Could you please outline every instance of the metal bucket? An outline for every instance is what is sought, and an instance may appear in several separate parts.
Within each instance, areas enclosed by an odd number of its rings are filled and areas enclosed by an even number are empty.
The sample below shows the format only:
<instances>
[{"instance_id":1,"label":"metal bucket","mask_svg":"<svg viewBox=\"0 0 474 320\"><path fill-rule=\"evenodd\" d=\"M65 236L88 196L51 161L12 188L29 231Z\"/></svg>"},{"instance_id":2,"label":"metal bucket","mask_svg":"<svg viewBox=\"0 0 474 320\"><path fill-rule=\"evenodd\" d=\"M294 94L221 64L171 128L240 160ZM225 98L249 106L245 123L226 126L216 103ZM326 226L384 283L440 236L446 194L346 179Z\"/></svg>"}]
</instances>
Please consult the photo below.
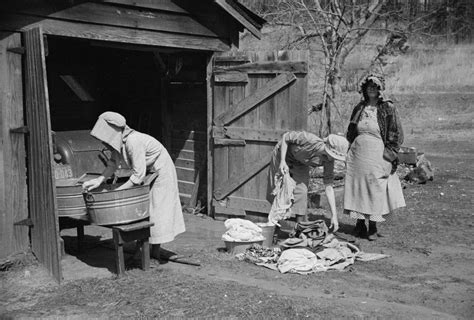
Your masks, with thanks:
<instances>
[{"instance_id":1,"label":"metal bucket","mask_svg":"<svg viewBox=\"0 0 474 320\"><path fill-rule=\"evenodd\" d=\"M59 180L56 180L56 194L58 213L58 217L67 217L82 218L87 217L87 213L86 206L83 196L82 186L77 184L78 179L63 179Z\"/></svg>"},{"instance_id":2,"label":"metal bucket","mask_svg":"<svg viewBox=\"0 0 474 320\"><path fill-rule=\"evenodd\" d=\"M112 190L100 192L89 192L84 194L87 210L89 214L90 222L97 225L108 225L129 223L149 217L149 185L144 185L122 190ZM115 189L120 185L109 185L107 188Z\"/></svg>"},{"instance_id":3,"label":"metal bucket","mask_svg":"<svg viewBox=\"0 0 474 320\"><path fill-rule=\"evenodd\" d=\"M265 238L265 239L262 244L262 246L269 248L273 247L275 229L275 225L273 225L257 223L257 224L262 230L262 234Z\"/></svg>"}]
</instances>

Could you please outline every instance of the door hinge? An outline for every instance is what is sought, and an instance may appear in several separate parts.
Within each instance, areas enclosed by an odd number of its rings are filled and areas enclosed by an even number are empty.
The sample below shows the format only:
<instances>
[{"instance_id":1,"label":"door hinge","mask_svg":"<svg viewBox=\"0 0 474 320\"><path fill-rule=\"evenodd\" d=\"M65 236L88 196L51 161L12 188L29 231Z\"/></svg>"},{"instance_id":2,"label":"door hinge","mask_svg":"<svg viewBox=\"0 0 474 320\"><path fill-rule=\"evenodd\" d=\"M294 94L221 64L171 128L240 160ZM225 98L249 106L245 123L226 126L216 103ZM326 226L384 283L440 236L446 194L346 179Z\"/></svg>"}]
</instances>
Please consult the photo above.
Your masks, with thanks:
<instances>
[{"instance_id":1,"label":"door hinge","mask_svg":"<svg viewBox=\"0 0 474 320\"><path fill-rule=\"evenodd\" d=\"M27 126L23 126L21 127L10 129L11 134L12 133L17 133L28 134L29 132L29 130Z\"/></svg>"},{"instance_id":2,"label":"door hinge","mask_svg":"<svg viewBox=\"0 0 474 320\"><path fill-rule=\"evenodd\" d=\"M34 226L33 221L29 218L25 218L27 219L24 219L14 223L14 225L24 225L29 227L33 227Z\"/></svg>"},{"instance_id":3,"label":"door hinge","mask_svg":"<svg viewBox=\"0 0 474 320\"><path fill-rule=\"evenodd\" d=\"M21 47L17 47L7 48L7 51L14 53L23 55L26 52L25 47L19 46Z\"/></svg>"}]
</instances>

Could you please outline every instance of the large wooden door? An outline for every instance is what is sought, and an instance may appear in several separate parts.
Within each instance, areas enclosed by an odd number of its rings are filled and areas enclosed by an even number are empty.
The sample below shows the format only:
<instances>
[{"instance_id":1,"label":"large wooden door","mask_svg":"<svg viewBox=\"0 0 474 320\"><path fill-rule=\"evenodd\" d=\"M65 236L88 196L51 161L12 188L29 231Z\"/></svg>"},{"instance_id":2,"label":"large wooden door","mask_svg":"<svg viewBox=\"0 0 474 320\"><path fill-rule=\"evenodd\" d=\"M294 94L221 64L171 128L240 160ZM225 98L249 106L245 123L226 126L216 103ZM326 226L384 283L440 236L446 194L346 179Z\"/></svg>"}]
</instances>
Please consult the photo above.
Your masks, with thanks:
<instances>
[{"instance_id":1,"label":"large wooden door","mask_svg":"<svg viewBox=\"0 0 474 320\"><path fill-rule=\"evenodd\" d=\"M24 126L23 109L22 64L22 54L16 50L21 46L21 35L17 33L0 32L0 147L0 260L11 254L25 251L28 247L28 227L25 222L28 216L26 178L26 158L24 133L17 129Z\"/></svg>"},{"instance_id":2,"label":"large wooden door","mask_svg":"<svg viewBox=\"0 0 474 320\"><path fill-rule=\"evenodd\" d=\"M38 259L50 272L59 283L61 279L59 233L55 187L52 170L52 145L46 69L44 41L41 29L35 28L24 32L25 60L24 80L25 86L25 104L26 122L29 132L27 141L29 210L32 222L31 235L31 241L32 251Z\"/></svg>"},{"instance_id":3,"label":"large wooden door","mask_svg":"<svg viewBox=\"0 0 474 320\"><path fill-rule=\"evenodd\" d=\"M213 182L212 203L214 213L219 214L243 216L248 212L268 213L271 205L266 199L268 166L273 148L284 132L291 130L305 130L307 121L307 95L308 51L280 51L278 52L229 52L214 58L213 69L213 97L212 156L213 168L211 173Z\"/></svg>"}]
</instances>

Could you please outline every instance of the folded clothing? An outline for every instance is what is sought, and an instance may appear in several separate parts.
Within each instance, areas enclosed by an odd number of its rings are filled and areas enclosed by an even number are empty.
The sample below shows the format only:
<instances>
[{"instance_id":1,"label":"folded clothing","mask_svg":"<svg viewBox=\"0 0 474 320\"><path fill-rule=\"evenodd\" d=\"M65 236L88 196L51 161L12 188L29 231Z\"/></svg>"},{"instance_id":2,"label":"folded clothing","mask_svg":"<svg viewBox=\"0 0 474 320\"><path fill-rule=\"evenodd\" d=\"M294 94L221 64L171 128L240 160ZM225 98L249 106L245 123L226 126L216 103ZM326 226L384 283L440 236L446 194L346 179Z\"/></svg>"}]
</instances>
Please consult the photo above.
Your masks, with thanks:
<instances>
[{"instance_id":1,"label":"folded clothing","mask_svg":"<svg viewBox=\"0 0 474 320\"><path fill-rule=\"evenodd\" d=\"M283 251L277 263L277 268L281 273L285 273L289 272L294 273L306 274L314 272L314 269L318 262L315 254L308 250L303 248L298 248L294 249L290 249Z\"/></svg>"},{"instance_id":2,"label":"folded clothing","mask_svg":"<svg viewBox=\"0 0 474 320\"><path fill-rule=\"evenodd\" d=\"M243 242L262 241L266 238L262 234L262 229L258 226L252 222L244 219L235 218L226 220L224 224L227 230L223 235L222 238L224 241L239 242Z\"/></svg>"}]
</instances>

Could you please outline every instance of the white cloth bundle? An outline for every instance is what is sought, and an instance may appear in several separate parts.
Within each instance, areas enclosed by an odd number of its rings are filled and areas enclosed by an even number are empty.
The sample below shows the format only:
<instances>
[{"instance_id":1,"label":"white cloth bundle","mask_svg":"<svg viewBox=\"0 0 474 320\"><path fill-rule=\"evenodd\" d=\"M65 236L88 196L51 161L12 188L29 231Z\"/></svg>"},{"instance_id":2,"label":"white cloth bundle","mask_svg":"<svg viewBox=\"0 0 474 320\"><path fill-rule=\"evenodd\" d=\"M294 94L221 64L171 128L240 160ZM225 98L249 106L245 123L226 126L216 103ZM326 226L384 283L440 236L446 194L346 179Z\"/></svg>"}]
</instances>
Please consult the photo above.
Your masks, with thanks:
<instances>
[{"instance_id":1,"label":"white cloth bundle","mask_svg":"<svg viewBox=\"0 0 474 320\"><path fill-rule=\"evenodd\" d=\"M227 230L222 237L223 241L240 242L261 241L265 239L262 233L262 229L258 226L252 222L244 219L235 218L233 219L229 219L225 221L225 226Z\"/></svg>"}]
</instances>

